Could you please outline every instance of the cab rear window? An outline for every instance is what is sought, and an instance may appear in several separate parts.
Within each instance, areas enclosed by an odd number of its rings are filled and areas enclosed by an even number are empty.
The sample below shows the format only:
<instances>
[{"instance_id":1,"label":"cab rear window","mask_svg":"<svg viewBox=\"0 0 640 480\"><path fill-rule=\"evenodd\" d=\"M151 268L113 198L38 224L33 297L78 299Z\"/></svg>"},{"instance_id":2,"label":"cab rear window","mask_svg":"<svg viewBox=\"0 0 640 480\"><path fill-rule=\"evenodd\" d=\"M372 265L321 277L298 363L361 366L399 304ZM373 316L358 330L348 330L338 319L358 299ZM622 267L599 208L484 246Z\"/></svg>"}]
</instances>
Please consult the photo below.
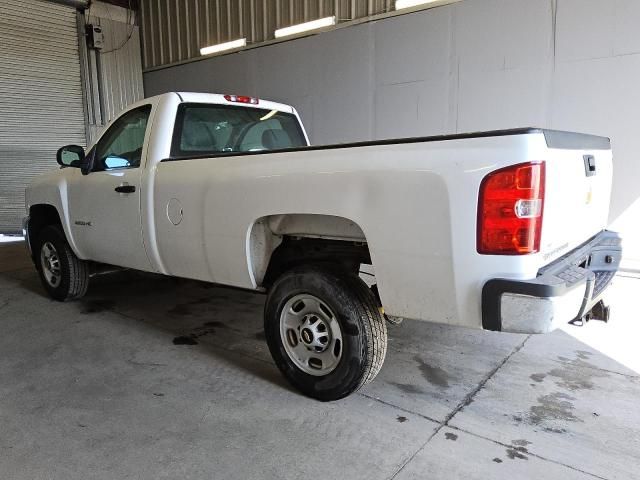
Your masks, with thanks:
<instances>
[{"instance_id":1,"label":"cab rear window","mask_svg":"<svg viewBox=\"0 0 640 480\"><path fill-rule=\"evenodd\" d=\"M306 141L296 116L292 114L273 110L236 106L209 104L186 103L179 106L172 143L171 156L175 157L223 154L233 152L245 152L264 151L303 147L307 145Z\"/></svg>"}]
</instances>

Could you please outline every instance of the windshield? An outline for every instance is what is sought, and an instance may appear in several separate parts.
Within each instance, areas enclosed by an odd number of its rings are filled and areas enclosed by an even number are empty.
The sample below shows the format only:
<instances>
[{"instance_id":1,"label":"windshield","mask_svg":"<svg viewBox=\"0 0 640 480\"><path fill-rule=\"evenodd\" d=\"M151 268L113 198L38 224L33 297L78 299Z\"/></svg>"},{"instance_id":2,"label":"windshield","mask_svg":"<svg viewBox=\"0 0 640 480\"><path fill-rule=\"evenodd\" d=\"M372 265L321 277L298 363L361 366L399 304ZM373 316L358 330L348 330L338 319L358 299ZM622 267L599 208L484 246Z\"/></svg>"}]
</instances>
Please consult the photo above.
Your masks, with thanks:
<instances>
[{"instance_id":1,"label":"windshield","mask_svg":"<svg viewBox=\"0 0 640 480\"><path fill-rule=\"evenodd\" d=\"M189 156L235 152L244 152L274 150L288 148L303 147L307 144L296 115L275 110L225 105L191 103L193 104L181 104L178 109L171 151L171 156Z\"/></svg>"}]
</instances>

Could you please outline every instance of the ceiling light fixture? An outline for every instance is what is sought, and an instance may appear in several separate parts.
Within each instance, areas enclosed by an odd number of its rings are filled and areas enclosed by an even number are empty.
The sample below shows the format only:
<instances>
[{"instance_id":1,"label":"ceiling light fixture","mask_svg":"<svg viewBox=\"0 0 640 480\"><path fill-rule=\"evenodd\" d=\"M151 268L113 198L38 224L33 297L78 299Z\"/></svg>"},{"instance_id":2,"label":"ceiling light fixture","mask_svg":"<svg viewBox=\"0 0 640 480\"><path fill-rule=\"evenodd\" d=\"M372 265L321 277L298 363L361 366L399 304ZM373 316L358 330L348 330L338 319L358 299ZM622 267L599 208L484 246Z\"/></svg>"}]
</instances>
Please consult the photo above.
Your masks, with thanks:
<instances>
[{"instance_id":1,"label":"ceiling light fixture","mask_svg":"<svg viewBox=\"0 0 640 480\"><path fill-rule=\"evenodd\" d=\"M331 26L335 25L336 21L336 16L331 16L299 24L294 25L276 30L275 33L275 37L278 38L294 35L309 31Z\"/></svg>"},{"instance_id":2,"label":"ceiling light fixture","mask_svg":"<svg viewBox=\"0 0 640 480\"><path fill-rule=\"evenodd\" d=\"M396 0L395 5L395 9L398 10L417 6L426 5L432 3L434 3L439 0Z\"/></svg>"},{"instance_id":3,"label":"ceiling light fixture","mask_svg":"<svg viewBox=\"0 0 640 480\"><path fill-rule=\"evenodd\" d=\"M228 50L239 48L246 46L246 38L236 40L227 42L206 47L200 48L200 55L208 55Z\"/></svg>"}]
</instances>

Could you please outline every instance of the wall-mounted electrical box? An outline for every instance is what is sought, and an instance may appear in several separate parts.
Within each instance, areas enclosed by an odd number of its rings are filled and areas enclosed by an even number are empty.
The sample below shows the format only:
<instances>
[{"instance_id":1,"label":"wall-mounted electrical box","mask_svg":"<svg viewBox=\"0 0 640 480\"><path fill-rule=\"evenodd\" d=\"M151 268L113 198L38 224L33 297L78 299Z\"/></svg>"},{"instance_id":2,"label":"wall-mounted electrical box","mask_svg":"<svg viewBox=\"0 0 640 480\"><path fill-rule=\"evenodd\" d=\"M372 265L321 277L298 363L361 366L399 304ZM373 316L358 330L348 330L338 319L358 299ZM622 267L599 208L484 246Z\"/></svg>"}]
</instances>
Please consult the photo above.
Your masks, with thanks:
<instances>
[{"instance_id":1,"label":"wall-mounted electrical box","mask_svg":"<svg viewBox=\"0 0 640 480\"><path fill-rule=\"evenodd\" d=\"M101 26L97 25L89 24L85 26L86 28L87 39L89 48L92 48L98 50L102 49L104 46L104 35Z\"/></svg>"}]
</instances>

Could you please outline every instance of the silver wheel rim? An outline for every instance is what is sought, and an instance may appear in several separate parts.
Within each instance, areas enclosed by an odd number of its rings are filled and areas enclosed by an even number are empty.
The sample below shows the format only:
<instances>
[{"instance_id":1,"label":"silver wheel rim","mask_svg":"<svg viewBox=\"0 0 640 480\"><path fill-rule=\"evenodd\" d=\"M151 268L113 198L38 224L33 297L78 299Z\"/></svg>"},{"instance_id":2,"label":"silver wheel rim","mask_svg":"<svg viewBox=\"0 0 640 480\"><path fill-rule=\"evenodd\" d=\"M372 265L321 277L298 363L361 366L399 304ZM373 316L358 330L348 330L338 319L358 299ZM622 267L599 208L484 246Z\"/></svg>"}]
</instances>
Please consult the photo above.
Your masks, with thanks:
<instances>
[{"instance_id":1,"label":"silver wheel rim","mask_svg":"<svg viewBox=\"0 0 640 480\"><path fill-rule=\"evenodd\" d=\"M335 315L327 305L315 296L308 294L299 294L288 300L282 310L280 317L280 335L285 351L292 362L305 373L315 376L325 376L336 368L342 356L343 344L340 326Z\"/></svg>"},{"instance_id":2,"label":"silver wheel rim","mask_svg":"<svg viewBox=\"0 0 640 480\"><path fill-rule=\"evenodd\" d=\"M42 270L46 281L51 287L55 288L60 285L61 279L60 259L57 251L51 242L46 242L42 245L40 258Z\"/></svg>"}]
</instances>

